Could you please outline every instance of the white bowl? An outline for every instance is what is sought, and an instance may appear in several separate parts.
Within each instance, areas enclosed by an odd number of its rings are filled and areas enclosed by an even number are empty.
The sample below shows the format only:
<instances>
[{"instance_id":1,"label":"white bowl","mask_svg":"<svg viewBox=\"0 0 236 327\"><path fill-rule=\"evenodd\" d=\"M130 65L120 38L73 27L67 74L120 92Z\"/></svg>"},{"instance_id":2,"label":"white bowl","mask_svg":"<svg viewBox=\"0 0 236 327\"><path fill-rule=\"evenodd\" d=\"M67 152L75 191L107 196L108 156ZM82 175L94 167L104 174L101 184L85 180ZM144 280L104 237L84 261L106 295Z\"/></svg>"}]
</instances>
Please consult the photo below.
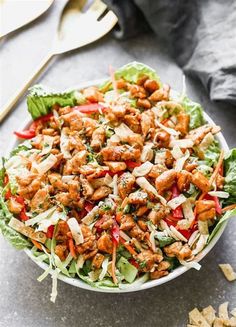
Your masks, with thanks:
<instances>
[{"instance_id":1,"label":"white bowl","mask_svg":"<svg viewBox=\"0 0 236 327\"><path fill-rule=\"evenodd\" d=\"M171 280L176 278L184 273L190 269L184 266L180 266L171 272L166 276L159 279L153 280L149 280L141 285L132 285L128 286L124 289L104 287L102 288L95 288L87 284L83 281L77 278L70 278L62 274L60 274L58 278L64 282L69 284L73 286L79 287L87 290L108 293L122 293L138 291L154 287L165 283ZM199 262L201 260L208 254L215 245L221 236L227 224L226 220L221 226L218 233L216 235L206 247L195 257L195 261ZM77 85L66 90L81 89L90 86L94 85L98 85L105 80L103 79L89 82ZM25 253L39 266L45 271L48 267L47 263L42 262L38 262L29 249L25 249ZM217 138L219 142L222 149L226 152L229 150L227 143L222 133L218 133ZM215 125L214 121L204 112L204 117L206 121L210 123L211 125ZM30 125L29 119L19 130L25 129ZM15 148L20 142L16 139L10 148L11 149Z\"/></svg>"}]
</instances>

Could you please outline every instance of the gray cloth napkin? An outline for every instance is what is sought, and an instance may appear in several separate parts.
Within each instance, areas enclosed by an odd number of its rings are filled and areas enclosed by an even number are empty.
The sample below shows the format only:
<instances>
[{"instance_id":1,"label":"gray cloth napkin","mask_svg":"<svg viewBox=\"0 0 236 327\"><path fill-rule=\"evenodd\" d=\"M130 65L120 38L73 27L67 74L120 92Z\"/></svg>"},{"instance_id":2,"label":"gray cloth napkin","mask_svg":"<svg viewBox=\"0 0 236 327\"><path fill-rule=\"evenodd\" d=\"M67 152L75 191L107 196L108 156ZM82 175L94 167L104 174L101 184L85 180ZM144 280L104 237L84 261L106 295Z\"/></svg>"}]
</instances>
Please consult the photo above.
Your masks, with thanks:
<instances>
[{"instance_id":1,"label":"gray cloth napkin","mask_svg":"<svg viewBox=\"0 0 236 327\"><path fill-rule=\"evenodd\" d=\"M183 69L185 73L199 78L209 93L211 99L225 101L236 104L236 0L105 0L117 14L119 18L120 29L114 33L119 38L131 37L147 28L145 20L160 40L162 40L169 48L170 53L176 61Z\"/></svg>"}]
</instances>

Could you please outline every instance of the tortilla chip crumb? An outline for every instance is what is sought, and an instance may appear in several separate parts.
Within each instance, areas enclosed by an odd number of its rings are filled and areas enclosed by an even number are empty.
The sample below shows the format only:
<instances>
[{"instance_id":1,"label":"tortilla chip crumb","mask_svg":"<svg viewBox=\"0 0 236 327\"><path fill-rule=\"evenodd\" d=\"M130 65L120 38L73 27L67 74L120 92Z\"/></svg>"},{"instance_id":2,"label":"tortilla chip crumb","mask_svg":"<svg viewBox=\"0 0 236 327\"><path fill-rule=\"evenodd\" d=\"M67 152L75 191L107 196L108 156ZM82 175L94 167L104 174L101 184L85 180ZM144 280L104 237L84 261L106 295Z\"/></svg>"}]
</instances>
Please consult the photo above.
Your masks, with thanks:
<instances>
[{"instance_id":1,"label":"tortilla chip crumb","mask_svg":"<svg viewBox=\"0 0 236 327\"><path fill-rule=\"evenodd\" d=\"M228 281L232 281L236 280L236 271L235 273L231 265L229 264L219 264L219 266L222 271L224 275Z\"/></svg>"},{"instance_id":2,"label":"tortilla chip crumb","mask_svg":"<svg viewBox=\"0 0 236 327\"><path fill-rule=\"evenodd\" d=\"M218 312L218 318L216 315L216 310L210 305L202 310L202 312L201 312L196 308L189 312L189 321L186 327L236 327L236 308L235 308L230 312L232 316L233 317L229 317L228 308L228 302L223 302L225 303L220 304Z\"/></svg>"}]
</instances>

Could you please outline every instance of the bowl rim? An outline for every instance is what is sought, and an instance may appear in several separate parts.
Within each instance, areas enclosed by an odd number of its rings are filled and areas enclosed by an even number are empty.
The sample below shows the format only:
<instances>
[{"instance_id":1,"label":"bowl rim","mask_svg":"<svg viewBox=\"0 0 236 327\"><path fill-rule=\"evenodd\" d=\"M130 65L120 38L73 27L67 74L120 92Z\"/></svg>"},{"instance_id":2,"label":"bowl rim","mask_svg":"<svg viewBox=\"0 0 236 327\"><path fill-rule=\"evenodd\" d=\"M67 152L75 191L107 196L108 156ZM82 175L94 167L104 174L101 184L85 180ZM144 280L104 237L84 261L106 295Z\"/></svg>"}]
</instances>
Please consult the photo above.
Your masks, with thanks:
<instances>
[{"instance_id":1,"label":"bowl rim","mask_svg":"<svg viewBox=\"0 0 236 327\"><path fill-rule=\"evenodd\" d=\"M153 280L148 280L140 285L135 285L135 282L129 286L123 288L101 287L103 288L94 287L88 284L84 281L78 278L70 278L60 273L57 278L66 283L86 290L105 293L126 293L139 291L147 289L164 284L176 278L186 272L191 268L184 266L179 266L174 270L167 275L159 279ZM225 221L221 226L217 234L211 241L195 258L194 262L200 262L212 249L218 241L223 233L227 225L228 221ZM87 87L91 86L98 85L106 81L106 77L102 79L92 80L87 82L83 82L75 85L66 89L65 91L78 90ZM37 259L32 253L30 249L24 249L24 251L38 266L44 270L48 269L48 264L41 262L37 261ZM229 151L228 145L222 133L220 131L216 136L216 137L220 144L220 146L225 152ZM10 151L14 149L20 142L16 139L9 143L10 144L5 154L8 155ZM207 113L203 111L204 119L212 125L216 125ZM29 127L30 121L28 118L20 127L23 129Z\"/></svg>"}]
</instances>

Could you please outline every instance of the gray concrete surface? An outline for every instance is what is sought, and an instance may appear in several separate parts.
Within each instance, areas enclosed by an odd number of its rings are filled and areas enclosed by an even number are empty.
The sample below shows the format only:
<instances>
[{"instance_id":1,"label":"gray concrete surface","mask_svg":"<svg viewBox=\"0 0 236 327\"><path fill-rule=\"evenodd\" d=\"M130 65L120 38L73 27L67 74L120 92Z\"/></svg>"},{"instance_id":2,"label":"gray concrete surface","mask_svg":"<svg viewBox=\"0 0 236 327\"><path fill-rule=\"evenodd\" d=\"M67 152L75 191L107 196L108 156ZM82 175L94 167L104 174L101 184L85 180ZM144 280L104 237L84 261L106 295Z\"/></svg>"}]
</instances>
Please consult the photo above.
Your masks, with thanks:
<instances>
[{"instance_id":1,"label":"gray concrete surface","mask_svg":"<svg viewBox=\"0 0 236 327\"><path fill-rule=\"evenodd\" d=\"M78 289L61 282L58 286L58 297L55 305L50 302L51 281L49 277L40 284L36 280L41 273L41 269L34 264L23 252L18 252L13 249L0 237L0 327L56 327L69 326L92 327L96 326L175 327L186 326L188 312L196 306L201 308L210 304L216 307L224 301L230 301L231 308L236 306L236 283L230 283L225 280L218 268L219 263L231 263L236 270L236 220L232 220L218 243L208 256L202 262L202 267L200 271L191 270L175 280L158 287L140 292L119 295L96 293ZM182 79L181 71L168 56L165 50L153 36L147 34L125 42L117 42L109 35L98 42L81 50L59 57L41 78L40 82L60 90L83 81L104 77L107 73L109 64L116 67L135 59L146 63L157 69L163 81L170 83L173 88L181 89ZM0 45L1 70L0 74L1 88L1 104L5 103L8 98L20 85L35 66L46 53L51 41L57 19L64 1L60 0L56 2L49 12L34 23L8 37ZM187 78L187 86L189 95L195 100L200 101L214 120L222 126L223 132L230 146L236 146L235 127L236 109L226 104L210 103L206 93L198 82ZM0 127L0 154L4 153L8 148L9 141L13 138L12 131L20 126L27 116L25 100L23 100L16 109Z\"/></svg>"}]
</instances>

